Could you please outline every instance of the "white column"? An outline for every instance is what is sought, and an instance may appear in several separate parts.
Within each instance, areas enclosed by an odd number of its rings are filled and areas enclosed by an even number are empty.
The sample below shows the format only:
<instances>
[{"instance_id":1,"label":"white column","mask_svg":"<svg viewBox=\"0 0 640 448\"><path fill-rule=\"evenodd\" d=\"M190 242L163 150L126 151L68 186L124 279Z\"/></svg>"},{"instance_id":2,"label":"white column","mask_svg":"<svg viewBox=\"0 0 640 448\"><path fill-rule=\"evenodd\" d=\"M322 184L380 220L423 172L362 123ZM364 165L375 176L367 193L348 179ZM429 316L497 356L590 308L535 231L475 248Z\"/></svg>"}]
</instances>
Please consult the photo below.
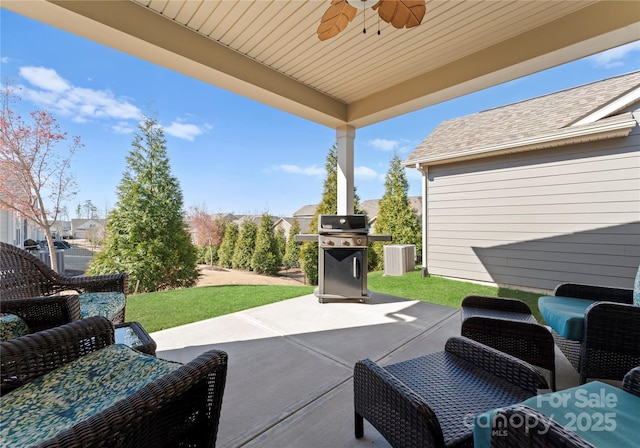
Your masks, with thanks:
<instances>
[{"instance_id":1,"label":"white column","mask_svg":"<svg viewBox=\"0 0 640 448\"><path fill-rule=\"evenodd\" d=\"M428 274L428 253L427 249L428 219L427 213L428 209L428 166L422 166L416 165L416 167L422 174L422 229L422 277L426 277Z\"/></svg>"},{"instance_id":2,"label":"white column","mask_svg":"<svg viewBox=\"0 0 640 448\"><path fill-rule=\"evenodd\" d=\"M337 214L342 215L346 215L353 214L354 210L354 150L355 128L347 125L336 128L337 150Z\"/></svg>"}]
</instances>

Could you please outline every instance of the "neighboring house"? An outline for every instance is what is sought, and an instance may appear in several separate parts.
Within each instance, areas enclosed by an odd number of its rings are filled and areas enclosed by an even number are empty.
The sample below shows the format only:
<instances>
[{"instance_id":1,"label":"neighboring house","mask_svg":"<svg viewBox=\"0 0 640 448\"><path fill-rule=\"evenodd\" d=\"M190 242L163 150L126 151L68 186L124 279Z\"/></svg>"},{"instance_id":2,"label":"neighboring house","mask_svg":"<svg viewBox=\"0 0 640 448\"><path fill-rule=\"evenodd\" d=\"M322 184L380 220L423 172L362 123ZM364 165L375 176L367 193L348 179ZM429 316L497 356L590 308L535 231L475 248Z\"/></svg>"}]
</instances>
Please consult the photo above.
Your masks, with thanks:
<instances>
[{"instance_id":1,"label":"neighboring house","mask_svg":"<svg viewBox=\"0 0 640 448\"><path fill-rule=\"evenodd\" d=\"M235 220L234 221L237 225L239 229L241 229L245 222L254 222L258 227L260 223L262 218L262 215L237 215ZM278 217L274 217L272 216L273 225L279 219Z\"/></svg>"},{"instance_id":2,"label":"neighboring house","mask_svg":"<svg viewBox=\"0 0 640 448\"><path fill-rule=\"evenodd\" d=\"M100 239L104 237L106 228L106 219L71 219L71 231L74 239Z\"/></svg>"},{"instance_id":3,"label":"neighboring house","mask_svg":"<svg viewBox=\"0 0 640 448\"><path fill-rule=\"evenodd\" d=\"M310 217L280 217L276 222L273 229L277 232L279 228L282 228L287 239L289 238L290 232L293 225L294 219L297 219L300 229L300 233L304 234L309 233L309 228L312 218ZM314 231L310 233L316 233L316 229Z\"/></svg>"},{"instance_id":4,"label":"neighboring house","mask_svg":"<svg viewBox=\"0 0 640 448\"><path fill-rule=\"evenodd\" d=\"M379 203L380 199L372 199L370 200L366 200L359 204L360 211L367 215L367 219L369 224L370 233L375 233L375 225L379 211ZM301 219L304 218L308 218L310 222L314 215L318 205L306 205L294 213L294 217L298 217L300 223L303 228ZM418 196L414 196L408 198L413 209L420 219L422 212L422 197ZM313 229L312 233L316 233L318 229ZM302 233L307 233L304 229Z\"/></svg>"},{"instance_id":5,"label":"neighboring house","mask_svg":"<svg viewBox=\"0 0 640 448\"><path fill-rule=\"evenodd\" d=\"M0 242L4 242L10 244L23 248L23 244L26 239L32 239L36 241L44 239L44 234L33 222L26 220L18 215L18 213L14 211L0 209Z\"/></svg>"},{"instance_id":6,"label":"neighboring house","mask_svg":"<svg viewBox=\"0 0 640 448\"><path fill-rule=\"evenodd\" d=\"M424 204L423 237L425 268L428 274L535 289L551 290L560 282L578 282L631 288L640 260L640 78L640 72L635 72L441 123L410 155L403 164L419 169L424 176L423 189Z\"/></svg>"},{"instance_id":7,"label":"neighboring house","mask_svg":"<svg viewBox=\"0 0 640 448\"><path fill-rule=\"evenodd\" d=\"M377 220L379 212L379 199L374 199L372 200L366 200L361 203L359 208L367 215L368 220L370 229L370 233L375 233L375 227ZM419 218L421 218L422 210L422 197L418 196L409 196L408 199L413 209Z\"/></svg>"},{"instance_id":8,"label":"neighboring house","mask_svg":"<svg viewBox=\"0 0 640 448\"><path fill-rule=\"evenodd\" d=\"M314 215L318 206L317 204L315 205L306 205L302 207L293 214L294 217L301 218L313 218Z\"/></svg>"}]
</instances>

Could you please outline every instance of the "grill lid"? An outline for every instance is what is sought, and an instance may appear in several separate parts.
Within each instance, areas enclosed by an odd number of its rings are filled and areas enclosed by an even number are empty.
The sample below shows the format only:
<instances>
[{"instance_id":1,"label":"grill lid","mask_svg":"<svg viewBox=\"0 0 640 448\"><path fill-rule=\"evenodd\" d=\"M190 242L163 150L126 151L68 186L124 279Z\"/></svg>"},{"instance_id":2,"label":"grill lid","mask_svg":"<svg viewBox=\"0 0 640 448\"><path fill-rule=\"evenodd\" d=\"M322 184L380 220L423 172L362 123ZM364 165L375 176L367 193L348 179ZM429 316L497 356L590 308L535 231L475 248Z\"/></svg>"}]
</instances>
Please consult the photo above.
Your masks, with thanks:
<instances>
[{"instance_id":1,"label":"grill lid","mask_svg":"<svg viewBox=\"0 0 640 448\"><path fill-rule=\"evenodd\" d=\"M337 233L368 233L369 229L367 216L363 214L356 215L319 215L318 226L318 234Z\"/></svg>"}]
</instances>

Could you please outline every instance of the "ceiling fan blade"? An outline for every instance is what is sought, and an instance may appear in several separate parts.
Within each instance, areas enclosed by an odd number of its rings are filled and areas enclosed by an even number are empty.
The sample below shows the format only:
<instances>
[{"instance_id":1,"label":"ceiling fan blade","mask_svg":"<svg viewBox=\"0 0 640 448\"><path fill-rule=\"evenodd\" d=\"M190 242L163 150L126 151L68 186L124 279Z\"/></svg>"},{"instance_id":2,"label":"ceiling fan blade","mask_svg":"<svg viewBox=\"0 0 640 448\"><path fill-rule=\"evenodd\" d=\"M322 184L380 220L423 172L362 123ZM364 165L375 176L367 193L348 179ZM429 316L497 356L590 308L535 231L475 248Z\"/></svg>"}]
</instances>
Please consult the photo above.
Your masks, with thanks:
<instances>
[{"instance_id":1,"label":"ceiling fan blade","mask_svg":"<svg viewBox=\"0 0 640 448\"><path fill-rule=\"evenodd\" d=\"M357 9L351 5L345 0L331 0L331 5L325 12L318 27L317 32L318 38L322 41L334 37L346 28L350 21L352 21L356 14Z\"/></svg>"},{"instance_id":2,"label":"ceiling fan blade","mask_svg":"<svg viewBox=\"0 0 640 448\"><path fill-rule=\"evenodd\" d=\"M426 11L426 4L425 0L380 0L377 4L373 6L373 10L377 10L381 19L398 29L405 28L411 28L419 25L422 21Z\"/></svg>"}]
</instances>

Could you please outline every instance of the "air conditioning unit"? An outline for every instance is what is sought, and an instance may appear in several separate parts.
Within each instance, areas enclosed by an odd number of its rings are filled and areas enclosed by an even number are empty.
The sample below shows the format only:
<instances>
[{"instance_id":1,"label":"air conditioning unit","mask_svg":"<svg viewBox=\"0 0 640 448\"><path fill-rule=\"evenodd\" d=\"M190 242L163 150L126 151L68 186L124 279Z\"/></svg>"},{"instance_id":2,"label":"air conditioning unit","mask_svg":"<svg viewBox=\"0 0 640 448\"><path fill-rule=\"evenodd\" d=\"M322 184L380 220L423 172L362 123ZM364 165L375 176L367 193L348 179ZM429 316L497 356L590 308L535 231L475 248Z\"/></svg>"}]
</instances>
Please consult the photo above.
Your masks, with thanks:
<instances>
[{"instance_id":1,"label":"air conditioning unit","mask_svg":"<svg viewBox=\"0 0 640 448\"><path fill-rule=\"evenodd\" d=\"M396 276L400 276L415 269L416 251L416 246L413 244L408 244L404 245L388 245L384 246L384 275Z\"/></svg>"}]
</instances>

